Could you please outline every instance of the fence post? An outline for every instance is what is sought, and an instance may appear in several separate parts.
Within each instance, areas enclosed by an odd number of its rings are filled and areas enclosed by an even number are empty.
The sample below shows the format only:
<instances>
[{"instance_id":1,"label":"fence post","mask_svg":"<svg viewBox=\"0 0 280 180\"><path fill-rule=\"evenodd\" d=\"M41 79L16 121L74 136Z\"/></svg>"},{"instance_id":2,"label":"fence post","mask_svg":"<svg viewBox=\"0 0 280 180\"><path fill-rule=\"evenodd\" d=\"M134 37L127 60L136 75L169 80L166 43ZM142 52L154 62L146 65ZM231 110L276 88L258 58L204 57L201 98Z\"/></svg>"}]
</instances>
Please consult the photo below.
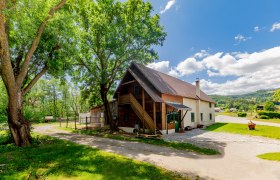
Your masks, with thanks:
<instances>
[{"instance_id":1,"label":"fence post","mask_svg":"<svg viewBox=\"0 0 280 180\"><path fill-rule=\"evenodd\" d=\"M86 130L88 130L87 122L88 122L87 118L88 118L86 115Z\"/></svg>"}]
</instances>

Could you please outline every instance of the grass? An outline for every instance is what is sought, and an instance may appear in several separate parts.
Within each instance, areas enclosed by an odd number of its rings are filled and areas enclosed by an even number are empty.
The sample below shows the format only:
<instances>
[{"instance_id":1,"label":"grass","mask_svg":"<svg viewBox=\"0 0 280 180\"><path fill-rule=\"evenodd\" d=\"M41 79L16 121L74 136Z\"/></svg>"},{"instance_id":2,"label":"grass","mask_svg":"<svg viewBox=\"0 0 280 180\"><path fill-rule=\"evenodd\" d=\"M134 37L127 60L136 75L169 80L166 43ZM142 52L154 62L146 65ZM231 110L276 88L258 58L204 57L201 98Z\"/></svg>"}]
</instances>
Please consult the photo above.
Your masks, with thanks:
<instances>
[{"instance_id":1,"label":"grass","mask_svg":"<svg viewBox=\"0 0 280 180\"><path fill-rule=\"evenodd\" d=\"M280 161L280 152L274 152L270 153L267 153L256 156L262 159L276 161Z\"/></svg>"},{"instance_id":2,"label":"grass","mask_svg":"<svg viewBox=\"0 0 280 180\"><path fill-rule=\"evenodd\" d=\"M238 134L248 135L259 136L277 139L280 139L280 127L266 126L260 125L256 125L256 130L248 130L248 125L246 124L225 123L216 123L206 128L206 130L210 131L219 132L224 132Z\"/></svg>"},{"instance_id":3,"label":"grass","mask_svg":"<svg viewBox=\"0 0 280 180\"><path fill-rule=\"evenodd\" d=\"M36 139L31 147L17 147L12 144L0 145L0 179L187 179L187 177L183 177L178 174L158 167L151 164L130 159L126 157L106 152L86 146L75 144L71 142L57 139L46 136L37 136ZM0 139L4 137L4 133L1 133Z\"/></svg>"},{"instance_id":4,"label":"grass","mask_svg":"<svg viewBox=\"0 0 280 180\"><path fill-rule=\"evenodd\" d=\"M262 122L268 122L280 124L280 119L263 119L253 118L249 118L250 120Z\"/></svg>"},{"instance_id":5,"label":"grass","mask_svg":"<svg viewBox=\"0 0 280 180\"><path fill-rule=\"evenodd\" d=\"M99 130L101 129L93 130L75 130L67 128L58 128L65 130L70 131L74 133L90 135L106 138L114 139L118 140L127 141L140 142L155 145L159 146L170 147L175 149L188 151L195 152L200 154L209 155L214 155L221 154L217 151L212 149L198 147L189 143L173 142L169 141L165 141L161 139L153 139L137 138L130 135L124 134L119 134L103 133Z\"/></svg>"}]
</instances>

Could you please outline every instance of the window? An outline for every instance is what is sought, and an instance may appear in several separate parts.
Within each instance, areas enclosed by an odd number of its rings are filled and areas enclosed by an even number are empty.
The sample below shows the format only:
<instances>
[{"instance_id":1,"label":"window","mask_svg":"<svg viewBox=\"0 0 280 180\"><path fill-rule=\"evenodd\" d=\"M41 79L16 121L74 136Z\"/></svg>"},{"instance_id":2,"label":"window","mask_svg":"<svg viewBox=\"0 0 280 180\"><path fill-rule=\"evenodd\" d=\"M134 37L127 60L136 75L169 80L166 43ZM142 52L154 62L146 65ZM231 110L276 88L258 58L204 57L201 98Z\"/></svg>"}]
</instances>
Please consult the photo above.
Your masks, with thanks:
<instances>
[{"instance_id":1,"label":"window","mask_svg":"<svg viewBox=\"0 0 280 180\"><path fill-rule=\"evenodd\" d=\"M193 112L191 112L191 122L194 122L195 120L195 113Z\"/></svg>"},{"instance_id":2,"label":"window","mask_svg":"<svg viewBox=\"0 0 280 180\"><path fill-rule=\"evenodd\" d=\"M212 120L212 114L210 112L209 116L209 119Z\"/></svg>"},{"instance_id":3,"label":"window","mask_svg":"<svg viewBox=\"0 0 280 180\"><path fill-rule=\"evenodd\" d=\"M203 113L199 114L201 115L201 121L203 121Z\"/></svg>"},{"instance_id":4,"label":"window","mask_svg":"<svg viewBox=\"0 0 280 180\"><path fill-rule=\"evenodd\" d=\"M136 97L140 97L141 95L141 87L139 85L135 85L137 86L134 86L134 96Z\"/></svg>"},{"instance_id":5,"label":"window","mask_svg":"<svg viewBox=\"0 0 280 180\"><path fill-rule=\"evenodd\" d=\"M209 102L209 108L212 108L212 103Z\"/></svg>"}]
</instances>

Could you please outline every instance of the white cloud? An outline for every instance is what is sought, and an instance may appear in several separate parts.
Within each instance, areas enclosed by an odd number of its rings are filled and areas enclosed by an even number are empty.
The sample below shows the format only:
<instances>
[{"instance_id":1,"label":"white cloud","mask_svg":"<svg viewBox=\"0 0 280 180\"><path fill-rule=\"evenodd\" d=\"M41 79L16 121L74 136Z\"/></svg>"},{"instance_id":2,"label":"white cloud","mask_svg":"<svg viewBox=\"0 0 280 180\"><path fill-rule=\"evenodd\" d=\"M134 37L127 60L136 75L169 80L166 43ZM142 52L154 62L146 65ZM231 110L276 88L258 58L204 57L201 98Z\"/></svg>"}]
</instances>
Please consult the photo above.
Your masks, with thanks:
<instances>
[{"instance_id":1,"label":"white cloud","mask_svg":"<svg viewBox=\"0 0 280 180\"><path fill-rule=\"evenodd\" d=\"M153 62L148 64L147 67L151 68L158 71L165 73L168 73L170 69L169 64L171 62L167 61L162 61L158 62Z\"/></svg>"},{"instance_id":2,"label":"white cloud","mask_svg":"<svg viewBox=\"0 0 280 180\"><path fill-rule=\"evenodd\" d=\"M209 53L205 50L201 50L200 52L196 53L195 52L194 58L199 58L200 59L205 57L209 55Z\"/></svg>"},{"instance_id":3,"label":"white cloud","mask_svg":"<svg viewBox=\"0 0 280 180\"><path fill-rule=\"evenodd\" d=\"M176 0L169 0L166 5L164 9L161 11L160 12L162 15L164 13L172 7L176 2Z\"/></svg>"},{"instance_id":4,"label":"white cloud","mask_svg":"<svg viewBox=\"0 0 280 180\"><path fill-rule=\"evenodd\" d=\"M184 76L189 75L202 70L204 69L203 65L201 61L198 61L194 58L187 58L187 59L181 62L177 65L176 69L178 72L180 76Z\"/></svg>"},{"instance_id":5,"label":"white cloud","mask_svg":"<svg viewBox=\"0 0 280 180\"><path fill-rule=\"evenodd\" d=\"M181 77L190 75L204 70L208 74L208 78L201 79L201 87L207 94L221 94L223 95L248 93L262 89L279 88L280 86L280 77L279 73L280 69L280 46L273 48L257 52L250 53L234 52L230 53L218 52L214 54L208 54L199 60L195 56L195 55L180 62L175 66L171 68L169 61L164 61L156 63L152 63L154 68L175 77ZM231 78L225 82L216 83L213 79L221 78L225 79L230 76Z\"/></svg>"},{"instance_id":6,"label":"white cloud","mask_svg":"<svg viewBox=\"0 0 280 180\"><path fill-rule=\"evenodd\" d=\"M272 32L276 30L279 30L280 28L280 23L276 22L272 25L272 26L270 30Z\"/></svg>"},{"instance_id":7,"label":"white cloud","mask_svg":"<svg viewBox=\"0 0 280 180\"><path fill-rule=\"evenodd\" d=\"M252 37L246 37L240 34L239 34L235 36L234 39L239 42L244 42L248 40L252 39Z\"/></svg>"},{"instance_id":8,"label":"white cloud","mask_svg":"<svg viewBox=\"0 0 280 180\"><path fill-rule=\"evenodd\" d=\"M254 28L254 32L259 32L261 30L260 27L256 26Z\"/></svg>"}]
</instances>

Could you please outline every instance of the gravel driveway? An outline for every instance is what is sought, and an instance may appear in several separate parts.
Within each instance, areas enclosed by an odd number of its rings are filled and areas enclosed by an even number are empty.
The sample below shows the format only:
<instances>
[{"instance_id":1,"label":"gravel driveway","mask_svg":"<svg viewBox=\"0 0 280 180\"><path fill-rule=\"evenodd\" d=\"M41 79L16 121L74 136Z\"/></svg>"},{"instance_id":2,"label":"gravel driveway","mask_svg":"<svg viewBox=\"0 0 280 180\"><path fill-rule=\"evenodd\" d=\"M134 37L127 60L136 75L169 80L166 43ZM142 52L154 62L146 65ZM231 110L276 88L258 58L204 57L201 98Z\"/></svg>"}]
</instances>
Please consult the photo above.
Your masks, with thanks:
<instances>
[{"instance_id":1,"label":"gravel driveway","mask_svg":"<svg viewBox=\"0 0 280 180\"><path fill-rule=\"evenodd\" d=\"M181 134L174 134L163 137L170 140L185 141L190 142L208 147L212 147L220 150L223 154L214 156L200 155L194 153L176 150L164 147L160 147L152 145L135 142L130 142L107 139L84 135L73 134L65 131L54 129L56 128L51 125L35 127L34 131L62 139L69 140L77 143L91 146L102 150L119 154L135 159L148 162L170 170L193 176L199 175L203 179L217 179L228 180L245 179L276 180L280 179L280 163L278 162L268 161L257 158L256 155L268 152L280 151L280 141L264 138L230 134L224 133L206 132L202 130L194 130Z\"/></svg>"}]
</instances>

